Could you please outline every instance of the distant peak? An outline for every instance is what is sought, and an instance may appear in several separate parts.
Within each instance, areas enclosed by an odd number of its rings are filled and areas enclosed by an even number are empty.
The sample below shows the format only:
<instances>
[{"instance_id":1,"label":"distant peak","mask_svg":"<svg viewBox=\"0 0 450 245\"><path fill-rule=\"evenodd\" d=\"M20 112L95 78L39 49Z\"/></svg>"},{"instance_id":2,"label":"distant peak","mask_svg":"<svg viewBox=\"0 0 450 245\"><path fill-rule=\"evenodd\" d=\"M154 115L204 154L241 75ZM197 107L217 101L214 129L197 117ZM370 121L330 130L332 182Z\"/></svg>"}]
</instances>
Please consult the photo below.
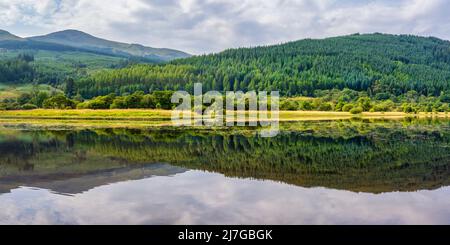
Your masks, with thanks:
<instances>
[{"instance_id":1,"label":"distant peak","mask_svg":"<svg viewBox=\"0 0 450 245\"><path fill-rule=\"evenodd\" d=\"M49 35L75 35L92 36L89 34L78 30L72 29L66 29L68 30L64 30L48 34Z\"/></svg>"},{"instance_id":2,"label":"distant peak","mask_svg":"<svg viewBox=\"0 0 450 245\"><path fill-rule=\"evenodd\" d=\"M83 34L87 34L87 33L74 29L65 29L67 30L58 31L61 33L76 33ZM58 33L57 31L56 33Z\"/></svg>"}]
</instances>

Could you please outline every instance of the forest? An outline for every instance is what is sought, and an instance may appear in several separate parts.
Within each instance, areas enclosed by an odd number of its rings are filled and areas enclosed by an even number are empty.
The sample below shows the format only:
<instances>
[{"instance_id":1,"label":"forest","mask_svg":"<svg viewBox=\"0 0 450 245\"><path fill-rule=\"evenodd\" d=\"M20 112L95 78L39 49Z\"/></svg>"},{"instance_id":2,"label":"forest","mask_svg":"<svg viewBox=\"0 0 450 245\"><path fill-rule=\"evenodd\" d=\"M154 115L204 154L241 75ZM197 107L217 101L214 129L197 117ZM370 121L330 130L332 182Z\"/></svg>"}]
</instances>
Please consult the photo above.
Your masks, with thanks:
<instances>
[{"instance_id":1,"label":"forest","mask_svg":"<svg viewBox=\"0 0 450 245\"><path fill-rule=\"evenodd\" d=\"M20 58L0 62L0 82L18 83L29 82L38 84L49 83L65 91L64 95L47 94L50 99L61 101L62 106L46 102L47 107L104 109L113 108L173 108L164 101L155 100L154 92L185 90L192 93L194 83L202 83L205 91L211 90L224 91L279 91L284 98L281 110L351 111L356 114L366 111L443 112L449 111L450 93L450 42L431 37L427 38L407 35L388 35L376 33L363 35L358 34L318 40L309 39L272 46L232 49L220 53L175 60L165 64L142 64L131 62L115 67L99 69L76 77L70 75L46 77L46 72L33 69L33 60ZM0 108L17 109L34 107L46 107L35 100L38 93L23 96L31 99L17 98L1 102ZM108 103L99 106L97 102L106 99Z\"/></svg>"}]
</instances>

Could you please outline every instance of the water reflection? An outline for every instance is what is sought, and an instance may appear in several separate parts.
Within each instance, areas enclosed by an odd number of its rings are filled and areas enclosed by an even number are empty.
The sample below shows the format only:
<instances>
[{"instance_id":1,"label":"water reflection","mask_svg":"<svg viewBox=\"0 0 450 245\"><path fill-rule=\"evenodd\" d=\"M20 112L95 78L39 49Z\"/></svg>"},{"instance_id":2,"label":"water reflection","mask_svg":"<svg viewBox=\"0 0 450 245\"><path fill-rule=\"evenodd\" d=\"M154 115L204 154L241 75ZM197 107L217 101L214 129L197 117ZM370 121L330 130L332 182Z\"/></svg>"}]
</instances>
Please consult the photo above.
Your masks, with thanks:
<instances>
[{"instance_id":1,"label":"water reflection","mask_svg":"<svg viewBox=\"0 0 450 245\"><path fill-rule=\"evenodd\" d=\"M444 120L406 121L344 121L282 124L282 132L278 137L269 139L256 136L253 130L216 131L195 129L123 129L45 130L3 127L0 131L0 194L0 223L69 224L246 224L439 224L450 223L449 193L450 179L450 123Z\"/></svg>"},{"instance_id":2,"label":"water reflection","mask_svg":"<svg viewBox=\"0 0 450 245\"><path fill-rule=\"evenodd\" d=\"M444 188L433 191L421 191L413 193L391 193L378 195L358 193L318 188L306 189L274 182L226 178L219 174L191 171L171 177L155 177L141 180L124 182L95 188L85 193L72 196L55 195L46 190L25 188L15 189L11 193L0 196L0 223L29 224L203 224L448 224L450 220L450 188Z\"/></svg>"}]
</instances>

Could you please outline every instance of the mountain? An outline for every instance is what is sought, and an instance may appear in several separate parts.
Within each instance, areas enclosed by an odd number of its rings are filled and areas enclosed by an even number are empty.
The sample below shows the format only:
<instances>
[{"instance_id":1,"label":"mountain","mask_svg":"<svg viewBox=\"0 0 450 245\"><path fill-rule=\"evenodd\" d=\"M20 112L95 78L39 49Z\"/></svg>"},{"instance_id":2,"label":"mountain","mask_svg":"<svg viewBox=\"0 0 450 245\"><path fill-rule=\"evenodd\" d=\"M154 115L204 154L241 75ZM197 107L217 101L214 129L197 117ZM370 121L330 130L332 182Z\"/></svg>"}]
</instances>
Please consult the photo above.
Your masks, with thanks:
<instances>
[{"instance_id":1,"label":"mountain","mask_svg":"<svg viewBox=\"0 0 450 245\"><path fill-rule=\"evenodd\" d=\"M138 44L129 44L111 41L95 37L89 34L75 30L67 30L53 33L43 36L39 36L27 38L28 40L48 43L52 43L87 50L108 54L123 56L132 56L164 61L168 61L179 58L185 58L190 56L189 54L179 51L170 49L146 47Z\"/></svg>"},{"instance_id":2,"label":"mountain","mask_svg":"<svg viewBox=\"0 0 450 245\"><path fill-rule=\"evenodd\" d=\"M407 35L392 35L376 33L362 35L358 34L324 39L307 39L278 45L249 48L232 49L216 54L205 55L176 60L163 67L158 67L138 65L118 70L106 71L92 75L78 83L80 93L86 98L122 91L130 93L136 90L148 91L170 89L184 89L191 92L194 83L201 82L206 90L212 89L222 91L238 90L279 91L284 96L320 96L324 90L338 89L337 90L349 89L367 93L371 96L388 97L403 95L410 91L423 95L439 96L443 91L450 91L450 42L432 37L423 37Z\"/></svg>"},{"instance_id":3,"label":"mountain","mask_svg":"<svg viewBox=\"0 0 450 245\"><path fill-rule=\"evenodd\" d=\"M72 195L82 193L98 187L127 181L147 179L155 177L172 176L186 172L187 169L166 164L157 163L125 167L119 166L112 166L105 169L103 165L96 168L95 163L89 162L94 170L82 172L71 171L63 172L56 167L44 173L35 171L31 173L20 172L15 175L3 176L0 179L0 194L7 193L14 189L20 188L20 186L32 186L38 188L49 190L57 194L66 195ZM108 159L107 161L112 161Z\"/></svg>"},{"instance_id":4,"label":"mountain","mask_svg":"<svg viewBox=\"0 0 450 245\"><path fill-rule=\"evenodd\" d=\"M138 44L129 44L111 41L95 37L89 34L75 30L68 30L57 32L42 36L23 38L16 36L4 30L0 30L0 49L31 51L45 51L68 52L80 52L126 58L131 58L135 60L140 60L146 62L153 62L158 63L170 61L176 59L189 57L189 54L175 50L163 48L154 48L148 47Z\"/></svg>"},{"instance_id":5,"label":"mountain","mask_svg":"<svg viewBox=\"0 0 450 245\"><path fill-rule=\"evenodd\" d=\"M0 30L0 41L22 41L25 40L8 32L3 30Z\"/></svg>"}]
</instances>

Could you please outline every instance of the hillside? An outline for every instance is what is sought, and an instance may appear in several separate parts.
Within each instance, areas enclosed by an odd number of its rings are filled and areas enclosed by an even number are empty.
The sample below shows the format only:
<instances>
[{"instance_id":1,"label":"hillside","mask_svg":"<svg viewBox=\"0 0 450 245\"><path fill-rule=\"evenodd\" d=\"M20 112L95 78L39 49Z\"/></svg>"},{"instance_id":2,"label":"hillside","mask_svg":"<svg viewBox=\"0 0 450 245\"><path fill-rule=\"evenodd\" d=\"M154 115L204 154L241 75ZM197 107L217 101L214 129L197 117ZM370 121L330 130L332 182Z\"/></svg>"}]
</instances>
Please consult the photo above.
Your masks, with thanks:
<instances>
[{"instance_id":1,"label":"hillside","mask_svg":"<svg viewBox=\"0 0 450 245\"><path fill-rule=\"evenodd\" d=\"M0 30L0 50L17 51L45 51L68 52L79 52L116 57L125 58L147 62L158 63L165 62L180 58L185 58L190 56L189 54L176 50L161 48L152 48L137 44L129 44L111 41L95 37L83 32L75 30L69 30L57 32L42 36L23 38L16 36L4 30Z\"/></svg>"},{"instance_id":2,"label":"hillside","mask_svg":"<svg viewBox=\"0 0 450 245\"><path fill-rule=\"evenodd\" d=\"M18 41L23 40L23 39L8 32L3 30L0 30L0 41L9 41L7 40Z\"/></svg>"},{"instance_id":3,"label":"hillside","mask_svg":"<svg viewBox=\"0 0 450 245\"><path fill-rule=\"evenodd\" d=\"M22 38L0 29L0 98L15 98L21 95L15 91L20 91L22 87L29 87L30 83L49 84L62 89L64 80L69 77L76 79L87 76L95 71L108 68L124 67L132 63L159 63L182 57L188 57L189 55L179 51L167 49L157 49L135 44L125 44L101 39L79 31L69 30L50 34L45 36L26 38ZM27 60L22 59L27 56Z\"/></svg>"},{"instance_id":4,"label":"hillside","mask_svg":"<svg viewBox=\"0 0 450 245\"><path fill-rule=\"evenodd\" d=\"M28 40L57 44L89 50L107 54L123 56L131 56L142 57L155 60L167 61L179 58L185 58L191 56L186 53L180 51L168 49L160 49L147 47L137 44L129 44L111 41L95 37L89 34L75 30L67 30L53 33L44 36L30 37Z\"/></svg>"},{"instance_id":5,"label":"hillside","mask_svg":"<svg viewBox=\"0 0 450 245\"><path fill-rule=\"evenodd\" d=\"M370 34L362 35L354 35L317 40L307 39L274 46L234 49L215 54L200 56L177 60L168 65L162 66L138 65L122 69L100 72L78 82L78 90L85 98L112 93L169 89L181 89L192 90L194 82L202 82L206 89L227 90L253 90L266 91L279 90L284 96L316 96L321 90L344 89L367 92L371 96L377 95L381 97L398 96L413 90L422 95L439 96L442 91L450 90L450 42L434 38L400 35Z\"/></svg>"}]
</instances>

